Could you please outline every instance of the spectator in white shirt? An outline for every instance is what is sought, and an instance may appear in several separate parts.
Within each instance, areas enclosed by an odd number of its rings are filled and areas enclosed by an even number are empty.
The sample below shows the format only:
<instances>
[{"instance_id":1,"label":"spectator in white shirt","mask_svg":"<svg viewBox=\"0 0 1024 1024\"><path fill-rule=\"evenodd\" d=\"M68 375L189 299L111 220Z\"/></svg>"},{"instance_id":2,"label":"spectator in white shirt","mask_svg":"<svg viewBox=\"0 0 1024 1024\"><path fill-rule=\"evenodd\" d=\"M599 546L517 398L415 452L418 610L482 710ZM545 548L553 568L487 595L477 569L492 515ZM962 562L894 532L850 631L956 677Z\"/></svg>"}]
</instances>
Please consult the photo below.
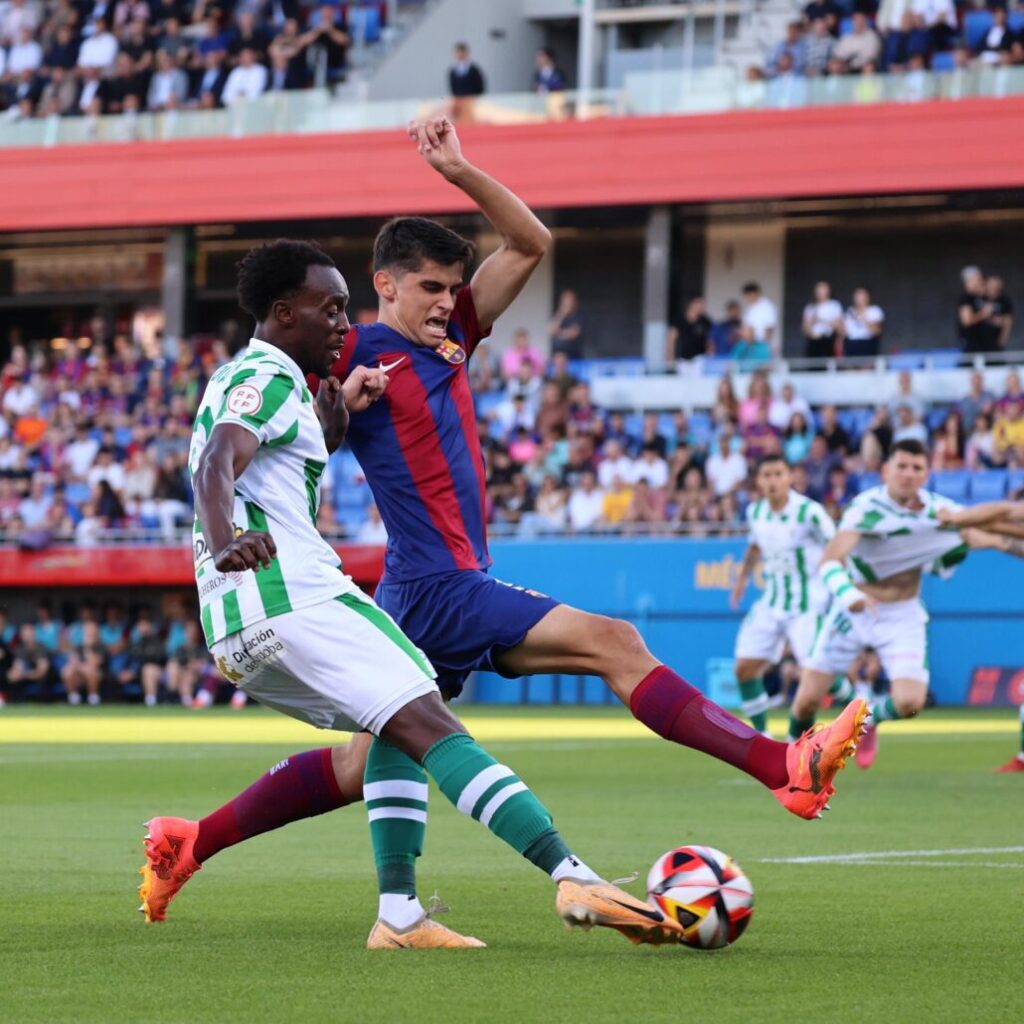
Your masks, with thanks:
<instances>
[{"instance_id":1,"label":"spectator in white shirt","mask_svg":"<svg viewBox=\"0 0 1024 1024\"><path fill-rule=\"evenodd\" d=\"M247 48L241 51L239 63L228 76L221 98L223 105L229 106L236 102L255 99L266 90L268 75L266 67L256 62L256 54L254 50Z\"/></svg>"},{"instance_id":2,"label":"spectator in white shirt","mask_svg":"<svg viewBox=\"0 0 1024 1024\"><path fill-rule=\"evenodd\" d=\"M53 498L47 495L47 487L44 480L37 478L32 481L29 494L18 504L18 512L26 528L35 529L43 526Z\"/></svg>"},{"instance_id":3,"label":"spectator in white shirt","mask_svg":"<svg viewBox=\"0 0 1024 1024\"><path fill-rule=\"evenodd\" d=\"M843 330L844 338L844 356L875 356L879 354L882 331L884 326L884 312L880 307L872 303L868 288L858 287L853 292L852 303L845 313Z\"/></svg>"},{"instance_id":4,"label":"spectator in white shirt","mask_svg":"<svg viewBox=\"0 0 1024 1024\"><path fill-rule=\"evenodd\" d=\"M928 433L925 426L917 415L913 406L909 402L898 406L896 423L893 433L893 443L908 440L914 440L918 441L927 447L928 443Z\"/></svg>"},{"instance_id":5,"label":"spectator in white shirt","mask_svg":"<svg viewBox=\"0 0 1024 1024\"><path fill-rule=\"evenodd\" d=\"M0 9L5 8L0 15L0 46L12 43L19 39L23 28L27 28L33 33L41 21L39 8L28 0L10 0L10 4L4 5L0 4Z\"/></svg>"},{"instance_id":6,"label":"spectator in white shirt","mask_svg":"<svg viewBox=\"0 0 1024 1024\"><path fill-rule=\"evenodd\" d=\"M98 18L95 23L95 29L93 34L82 42L78 57L78 66L83 69L93 67L106 71L113 67L118 51L118 42L116 37L108 31L107 22L102 18Z\"/></svg>"},{"instance_id":7,"label":"spectator in white shirt","mask_svg":"<svg viewBox=\"0 0 1024 1024\"><path fill-rule=\"evenodd\" d=\"M163 50L156 52L157 70L151 79L147 97L148 110L155 111L174 109L182 105L188 93L188 79L185 71L177 67L171 54Z\"/></svg>"},{"instance_id":8,"label":"spectator in white shirt","mask_svg":"<svg viewBox=\"0 0 1024 1024\"><path fill-rule=\"evenodd\" d=\"M604 491L597 487L594 473L588 470L582 473L577 487L573 490L568 503L568 517L571 528L575 530L588 530L598 523L602 516L604 496Z\"/></svg>"},{"instance_id":9,"label":"spectator in white shirt","mask_svg":"<svg viewBox=\"0 0 1024 1024\"><path fill-rule=\"evenodd\" d=\"M646 480L650 487L656 489L667 485L669 472L667 462L661 457L657 444L649 443L642 447L639 459L635 461L633 471L633 481Z\"/></svg>"},{"instance_id":10,"label":"spectator in white shirt","mask_svg":"<svg viewBox=\"0 0 1024 1024\"><path fill-rule=\"evenodd\" d=\"M125 477L122 465L114 461L114 452L108 448L101 448L92 467L88 472L87 481L90 487L94 488L102 481L106 481L119 496L125 484Z\"/></svg>"},{"instance_id":11,"label":"spectator in white shirt","mask_svg":"<svg viewBox=\"0 0 1024 1024\"><path fill-rule=\"evenodd\" d=\"M41 45L33 38L33 30L24 25L19 31L18 40L15 44L11 46L7 61L7 70L12 77L20 76L23 71L36 71L42 63L43 53Z\"/></svg>"},{"instance_id":12,"label":"spectator in white shirt","mask_svg":"<svg viewBox=\"0 0 1024 1024\"><path fill-rule=\"evenodd\" d=\"M77 481L85 479L97 456L100 446L96 439L91 437L87 428L83 424L77 428L75 438L64 450L64 460L69 472L69 479Z\"/></svg>"},{"instance_id":13,"label":"spectator in white shirt","mask_svg":"<svg viewBox=\"0 0 1024 1024\"><path fill-rule=\"evenodd\" d=\"M810 406L806 399L796 394L794 386L791 382L785 382L782 387L780 397L771 400L769 408L769 423L781 432L788 428L794 414L800 413L810 423L812 415Z\"/></svg>"},{"instance_id":14,"label":"spectator in white shirt","mask_svg":"<svg viewBox=\"0 0 1024 1024\"><path fill-rule=\"evenodd\" d=\"M3 409L5 413L12 413L16 418L25 416L33 409L38 407L40 399L36 390L23 378L14 378L3 396Z\"/></svg>"},{"instance_id":15,"label":"spectator in white shirt","mask_svg":"<svg viewBox=\"0 0 1024 1024\"><path fill-rule=\"evenodd\" d=\"M831 288L828 282L820 281L814 287L813 300L806 305L803 312L802 327L806 342L805 354L807 358L819 359L830 358L840 354L843 311L841 306L831 295Z\"/></svg>"},{"instance_id":16,"label":"spectator in white shirt","mask_svg":"<svg viewBox=\"0 0 1024 1024\"><path fill-rule=\"evenodd\" d=\"M718 438L718 450L708 458L705 467L705 475L716 496L732 493L739 489L746 480L748 475L747 463L741 452L732 450L732 431L722 430Z\"/></svg>"},{"instance_id":17,"label":"spectator in white shirt","mask_svg":"<svg viewBox=\"0 0 1024 1024\"><path fill-rule=\"evenodd\" d=\"M610 488L613 480L617 477L628 483L635 483L634 468L634 461L625 454L622 443L614 439L609 439L604 446L603 457L598 467L598 481L601 487L605 489Z\"/></svg>"},{"instance_id":18,"label":"spectator in white shirt","mask_svg":"<svg viewBox=\"0 0 1024 1024\"><path fill-rule=\"evenodd\" d=\"M742 289L744 307L740 332L740 339L734 351L741 350L738 357L743 359L758 360L776 358L781 354L778 333L778 317L775 305L772 301L762 294L759 284L755 282L748 282Z\"/></svg>"}]
</instances>

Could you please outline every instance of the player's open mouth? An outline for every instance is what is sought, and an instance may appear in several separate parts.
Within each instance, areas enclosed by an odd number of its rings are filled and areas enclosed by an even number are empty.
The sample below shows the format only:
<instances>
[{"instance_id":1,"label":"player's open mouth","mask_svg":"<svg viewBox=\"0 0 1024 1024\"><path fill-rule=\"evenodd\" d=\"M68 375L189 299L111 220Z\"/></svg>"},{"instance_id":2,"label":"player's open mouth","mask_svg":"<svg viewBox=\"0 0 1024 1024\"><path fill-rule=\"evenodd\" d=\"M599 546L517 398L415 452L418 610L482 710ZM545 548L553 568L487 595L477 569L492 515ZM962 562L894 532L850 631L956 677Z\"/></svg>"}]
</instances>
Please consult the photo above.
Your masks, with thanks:
<instances>
[{"instance_id":1,"label":"player's open mouth","mask_svg":"<svg viewBox=\"0 0 1024 1024\"><path fill-rule=\"evenodd\" d=\"M431 336L441 340L445 338L447 330L447 320L440 317L430 317L425 323L427 331Z\"/></svg>"}]
</instances>

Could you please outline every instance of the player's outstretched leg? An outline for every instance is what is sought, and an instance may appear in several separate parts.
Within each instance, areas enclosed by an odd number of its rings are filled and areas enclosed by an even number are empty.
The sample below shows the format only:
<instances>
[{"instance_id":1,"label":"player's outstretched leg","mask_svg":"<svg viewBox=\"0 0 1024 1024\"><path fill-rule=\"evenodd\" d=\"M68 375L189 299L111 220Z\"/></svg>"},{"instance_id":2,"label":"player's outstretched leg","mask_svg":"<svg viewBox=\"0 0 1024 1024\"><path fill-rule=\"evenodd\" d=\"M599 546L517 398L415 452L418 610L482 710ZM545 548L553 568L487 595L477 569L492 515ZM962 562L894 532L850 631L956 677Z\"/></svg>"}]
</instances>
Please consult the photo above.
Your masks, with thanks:
<instances>
[{"instance_id":1,"label":"player's outstretched leg","mask_svg":"<svg viewBox=\"0 0 1024 1024\"><path fill-rule=\"evenodd\" d=\"M420 759L443 793L460 812L478 821L558 883L556 909L567 925L587 927L595 925L617 929L634 942L663 942L682 929L659 911L601 878L572 852L554 826L550 814L524 782L507 766L499 763L465 732L437 695L429 695L406 705L387 724L382 734L391 744Z\"/></svg>"},{"instance_id":2,"label":"player's outstretched leg","mask_svg":"<svg viewBox=\"0 0 1024 1024\"><path fill-rule=\"evenodd\" d=\"M342 791L338 778L348 748L323 748L293 755L279 763L247 789L220 808L198 821L158 815L146 823L148 830L144 841L146 860L140 870L144 880L138 889L146 922L164 921L168 904L205 861L221 850L259 834L279 828L293 821L321 814L360 800L360 785L346 785L349 795ZM361 739L349 745L362 770Z\"/></svg>"},{"instance_id":3,"label":"player's outstretched leg","mask_svg":"<svg viewBox=\"0 0 1024 1024\"><path fill-rule=\"evenodd\" d=\"M1000 773L1024 773L1024 705L1021 705L1020 710L1021 734L1019 751L1016 755L1003 765L1000 766L995 770Z\"/></svg>"}]
</instances>

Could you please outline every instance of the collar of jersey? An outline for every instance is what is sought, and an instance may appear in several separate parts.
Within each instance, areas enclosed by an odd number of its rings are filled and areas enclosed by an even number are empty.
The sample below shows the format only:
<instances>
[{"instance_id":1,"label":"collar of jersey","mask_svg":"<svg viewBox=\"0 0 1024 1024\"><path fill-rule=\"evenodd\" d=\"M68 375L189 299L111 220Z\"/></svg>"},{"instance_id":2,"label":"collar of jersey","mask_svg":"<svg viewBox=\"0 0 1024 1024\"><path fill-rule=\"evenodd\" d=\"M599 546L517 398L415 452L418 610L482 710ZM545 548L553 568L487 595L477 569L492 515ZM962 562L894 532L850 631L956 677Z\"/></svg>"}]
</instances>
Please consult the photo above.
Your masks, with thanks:
<instances>
[{"instance_id":1,"label":"collar of jersey","mask_svg":"<svg viewBox=\"0 0 1024 1024\"><path fill-rule=\"evenodd\" d=\"M293 359L277 346L259 339L251 338L249 344L249 348L261 352L278 361L285 367L294 378L305 383L305 378L300 369Z\"/></svg>"}]
</instances>

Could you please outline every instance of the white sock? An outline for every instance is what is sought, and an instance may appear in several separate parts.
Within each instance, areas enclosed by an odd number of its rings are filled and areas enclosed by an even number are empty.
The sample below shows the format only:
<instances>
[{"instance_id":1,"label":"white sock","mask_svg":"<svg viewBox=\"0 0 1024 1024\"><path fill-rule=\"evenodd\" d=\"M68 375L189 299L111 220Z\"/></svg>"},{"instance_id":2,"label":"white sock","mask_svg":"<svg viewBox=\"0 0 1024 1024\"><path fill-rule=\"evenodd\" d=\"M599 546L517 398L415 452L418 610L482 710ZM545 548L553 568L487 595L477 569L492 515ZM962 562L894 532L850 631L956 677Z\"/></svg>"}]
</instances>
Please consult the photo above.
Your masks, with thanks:
<instances>
[{"instance_id":1,"label":"white sock","mask_svg":"<svg viewBox=\"0 0 1024 1024\"><path fill-rule=\"evenodd\" d=\"M556 883L564 879L572 879L577 881L588 882L602 881L601 877L594 872L583 862L571 854L562 860L551 873L551 877Z\"/></svg>"},{"instance_id":2,"label":"white sock","mask_svg":"<svg viewBox=\"0 0 1024 1024\"><path fill-rule=\"evenodd\" d=\"M89 694L87 697L87 704L94 706L99 705L101 702L100 696L97 694Z\"/></svg>"},{"instance_id":3,"label":"white sock","mask_svg":"<svg viewBox=\"0 0 1024 1024\"><path fill-rule=\"evenodd\" d=\"M864 700L870 704L874 696L872 684L860 681L854 684L855 697Z\"/></svg>"},{"instance_id":4,"label":"white sock","mask_svg":"<svg viewBox=\"0 0 1024 1024\"><path fill-rule=\"evenodd\" d=\"M156 706L157 702L156 696L148 695L144 697L144 705L147 707L152 707Z\"/></svg>"},{"instance_id":5,"label":"white sock","mask_svg":"<svg viewBox=\"0 0 1024 1024\"><path fill-rule=\"evenodd\" d=\"M79 705L81 702L81 695L76 691L68 694L67 699L68 704L73 705Z\"/></svg>"},{"instance_id":6,"label":"white sock","mask_svg":"<svg viewBox=\"0 0 1024 1024\"><path fill-rule=\"evenodd\" d=\"M425 910L416 896L410 896L406 894L382 893L379 897L379 907L378 916L394 928L401 930L408 928L424 916Z\"/></svg>"}]
</instances>

